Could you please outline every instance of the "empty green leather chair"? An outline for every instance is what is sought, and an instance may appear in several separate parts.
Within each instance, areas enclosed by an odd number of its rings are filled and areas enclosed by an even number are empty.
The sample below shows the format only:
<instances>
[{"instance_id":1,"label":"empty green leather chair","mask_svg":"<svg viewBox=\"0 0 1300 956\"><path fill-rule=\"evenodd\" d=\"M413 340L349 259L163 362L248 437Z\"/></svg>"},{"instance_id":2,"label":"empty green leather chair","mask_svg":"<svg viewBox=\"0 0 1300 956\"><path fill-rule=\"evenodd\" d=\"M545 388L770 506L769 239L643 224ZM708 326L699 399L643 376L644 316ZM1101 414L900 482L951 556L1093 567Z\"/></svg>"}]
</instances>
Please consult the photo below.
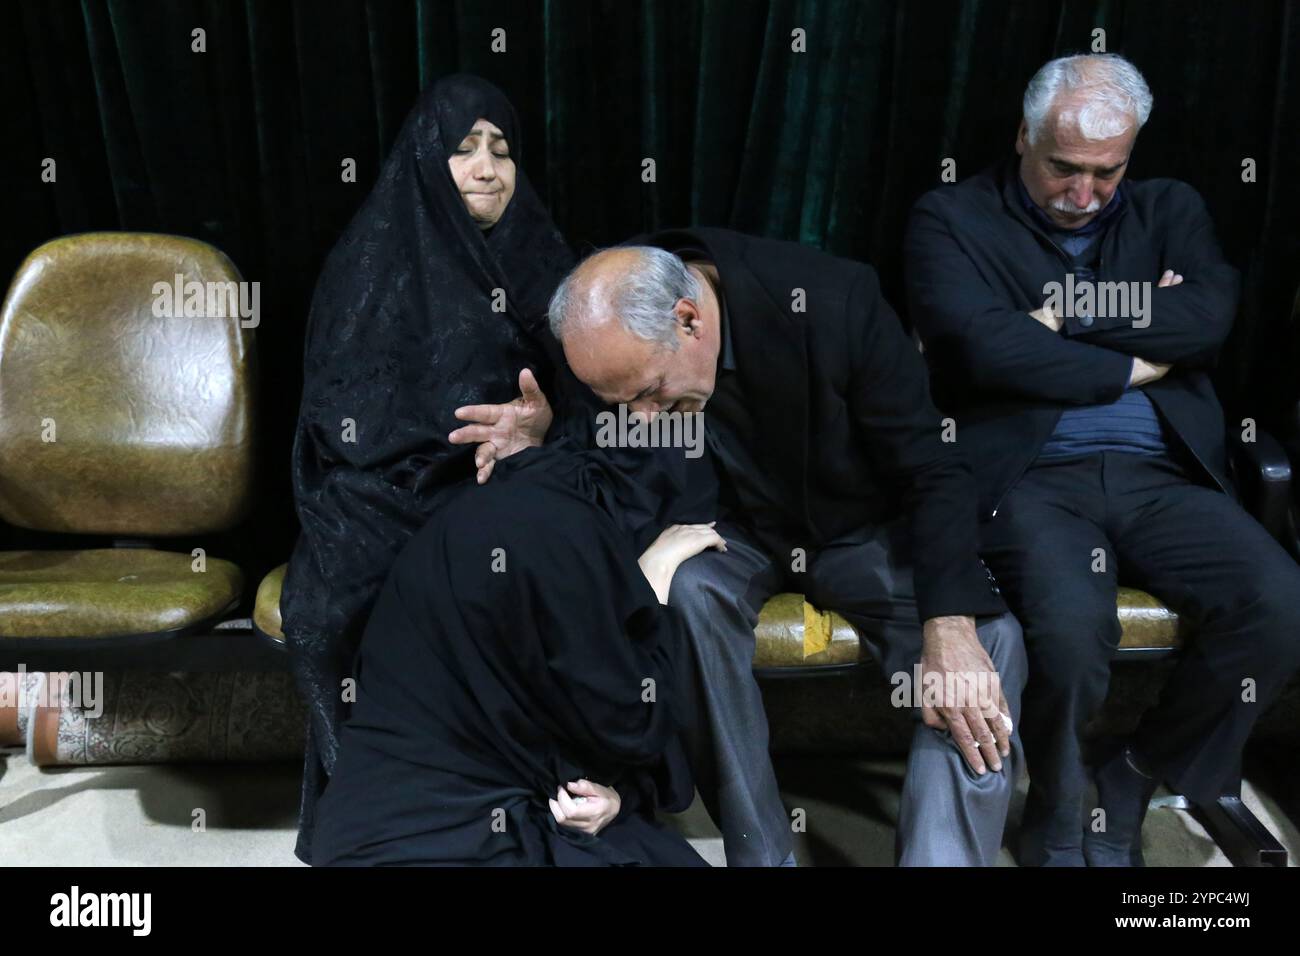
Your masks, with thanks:
<instances>
[{"instance_id":1,"label":"empty green leather chair","mask_svg":"<svg viewBox=\"0 0 1300 956\"><path fill-rule=\"evenodd\" d=\"M254 354L253 329L236 314L225 316L156 315L155 283L238 283L241 277L227 258L209 244L183 237L130 233L91 233L60 238L42 245L22 262L0 312L0 520L23 529L104 537L100 547L0 552L0 670L35 648L137 644L208 628L238 604L244 582L239 567L211 555L192 556L193 537L231 529L249 510L252 483Z\"/></svg>"}]
</instances>

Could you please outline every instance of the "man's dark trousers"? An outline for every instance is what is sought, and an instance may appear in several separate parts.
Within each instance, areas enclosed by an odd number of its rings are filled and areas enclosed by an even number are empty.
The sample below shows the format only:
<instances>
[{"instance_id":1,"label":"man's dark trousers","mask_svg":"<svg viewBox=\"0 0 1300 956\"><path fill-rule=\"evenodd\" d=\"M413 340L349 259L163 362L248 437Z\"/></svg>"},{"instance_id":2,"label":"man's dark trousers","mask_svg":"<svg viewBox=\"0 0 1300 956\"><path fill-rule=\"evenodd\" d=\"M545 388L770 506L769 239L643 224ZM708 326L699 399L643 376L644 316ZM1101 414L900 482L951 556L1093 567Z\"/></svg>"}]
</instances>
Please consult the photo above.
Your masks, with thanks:
<instances>
[{"instance_id":1,"label":"man's dark trousers","mask_svg":"<svg viewBox=\"0 0 1300 956\"><path fill-rule=\"evenodd\" d=\"M983 530L984 555L1023 631L1030 664L1021 727L1031 784L1020 841L1022 864L1081 865L1082 813L1088 782L1081 742L1083 728L1105 699L1112 655L1120 639L1115 596L1120 582L1152 593L1191 625L1193 636L1153 708L1142 719L1134 741L1137 752L1171 788L1199 804L1213 803L1236 774L1242 748L1255 721L1300 663L1300 567L1232 498L1200 481L1197 466L1165 455L1102 452L1065 459L1039 460L1015 483Z\"/></svg>"}]
</instances>

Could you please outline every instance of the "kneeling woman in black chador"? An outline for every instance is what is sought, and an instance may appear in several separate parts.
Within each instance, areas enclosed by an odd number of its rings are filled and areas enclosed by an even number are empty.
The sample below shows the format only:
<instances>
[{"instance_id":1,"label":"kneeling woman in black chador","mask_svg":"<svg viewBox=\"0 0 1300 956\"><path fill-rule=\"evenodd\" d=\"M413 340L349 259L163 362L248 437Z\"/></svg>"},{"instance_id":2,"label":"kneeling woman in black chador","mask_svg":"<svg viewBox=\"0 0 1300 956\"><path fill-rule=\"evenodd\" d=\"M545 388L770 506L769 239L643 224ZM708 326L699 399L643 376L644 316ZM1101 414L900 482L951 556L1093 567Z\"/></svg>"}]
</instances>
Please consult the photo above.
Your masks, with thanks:
<instances>
[{"instance_id":1,"label":"kneeling woman in black chador","mask_svg":"<svg viewBox=\"0 0 1300 956\"><path fill-rule=\"evenodd\" d=\"M357 699L342 732L340 756L318 809L312 855L315 865L705 865L684 839L654 822L655 808L678 812L690 804L694 790L677 732L689 718L694 693L690 651L675 611L664 605L673 573L681 561L709 547L726 548L710 525L673 525L637 558L641 545L657 530L652 503L597 456L562 441L503 460L486 486L468 482L444 495L432 516L401 552L368 620L357 663Z\"/></svg>"},{"instance_id":2,"label":"kneeling woman in black chador","mask_svg":"<svg viewBox=\"0 0 1300 956\"><path fill-rule=\"evenodd\" d=\"M448 434L461 425L453 413L461 405L510 402L517 394L520 369L530 368L545 389L556 367L556 346L546 327L547 301L572 262L572 255L519 167L521 147L517 115L500 90L479 78L461 75L442 79L423 93L399 134L374 186L325 264L311 305L304 368L304 389L292 463L295 502L302 529L284 583L281 612L297 682L310 714L297 856L309 861L314 806L336 759L339 727L347 714L341 682L349 675L364 621L400 548L423 525L442 490L475 473L474 447L451 443Z\"/></svg>"}]
</instances>

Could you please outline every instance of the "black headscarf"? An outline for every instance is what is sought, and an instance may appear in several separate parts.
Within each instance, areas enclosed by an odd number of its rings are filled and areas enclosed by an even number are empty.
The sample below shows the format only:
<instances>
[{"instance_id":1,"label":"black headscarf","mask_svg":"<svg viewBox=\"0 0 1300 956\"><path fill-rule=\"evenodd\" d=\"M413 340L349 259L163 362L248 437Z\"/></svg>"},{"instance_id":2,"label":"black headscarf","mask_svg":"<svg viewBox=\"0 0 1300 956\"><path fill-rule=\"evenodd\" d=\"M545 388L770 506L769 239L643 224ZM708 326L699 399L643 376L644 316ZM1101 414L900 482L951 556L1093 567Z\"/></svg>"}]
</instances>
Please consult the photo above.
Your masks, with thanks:
<instances>
[{"instance_id":1,"label":"black headscarf","mask_svg":"<svg viewBox=\"0 0 1300 956\"><path fill-rule=\"evenodd\" d=\"M516 395L520 368L532 367L544 389L552 376L555 345L544 322L548 299L572 263L572 255L522 171L519 123L512 105L496 87L474 76L458 75L442 79L424 92L406 120L374 187L325 263L311 304L304 367L304 392L293 450L292 477L301 531L286 577L280 608L299 686L311 714L297 855L307 861L314 804L335 761L339 726L347 710L341 696L365 619L400 547L423 523L441 489L473 473L473 447L451 445L446 436L459 425L452 412L464 404L510 402ZM516 166L515 193L498 222L486 233L470 216L451 175L447 160L481 117L501 128Z\"/></svg>"}]
</instances>

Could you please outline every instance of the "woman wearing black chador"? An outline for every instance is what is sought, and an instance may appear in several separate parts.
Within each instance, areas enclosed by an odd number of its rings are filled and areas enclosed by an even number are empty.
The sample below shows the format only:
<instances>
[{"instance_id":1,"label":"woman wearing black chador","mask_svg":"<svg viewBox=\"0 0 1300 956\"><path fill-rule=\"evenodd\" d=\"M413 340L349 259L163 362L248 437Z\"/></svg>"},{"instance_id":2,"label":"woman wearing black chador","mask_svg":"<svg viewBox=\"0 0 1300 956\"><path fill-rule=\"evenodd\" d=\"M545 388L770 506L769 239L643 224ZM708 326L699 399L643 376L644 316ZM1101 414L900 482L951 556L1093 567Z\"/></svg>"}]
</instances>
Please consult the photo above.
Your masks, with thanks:
<instances>
[{"instance_id":1,"label":"woman wearing black chador","mask_svg":"<svg viewBox=\"0 0 1300 956\"><path fill-rule=\"evenodd\" d=\"M374 187L324 265L310 309L304 369L304 391L293 452L292 476L301 532L289 565L280 608L298 685L310 711L297 855L309 863L315 803L333 767L346 706L343 695L364 621L399 550L425 522L440 491L475 472L473 445L450 444L457 406L509 402L519 393L520 369L532 369L537 384L546 387L553 372L554 343L545 327L546 302L572 263L572 255L520 169L519 123L503 93L479 78L461 75L441 80L423 93L404 125Z\"/></svg>"},{"instance_id":2,"label":"woman wearing black chador","mask_svg":"<svg viewBox=\"0 0 1300 956\"><path fill-rule=\"evenodd\" d=\"M673 574L681 561L710 547L726 550L711 525L672 525L641 553L641 545L657 531L656 504L596 452L579 452L566 440L505 459L485 486L468 481L443 496L429 521L402 550L369 618L357 662L357 700L342 731L340 756L318 809L312 857L315 865L705 865L683 838L655 823L655 809L684 810L693 797L693 785L677 733L691 718L695 675L678 612L664 605Z\"/></svg>"}]
</instances>

